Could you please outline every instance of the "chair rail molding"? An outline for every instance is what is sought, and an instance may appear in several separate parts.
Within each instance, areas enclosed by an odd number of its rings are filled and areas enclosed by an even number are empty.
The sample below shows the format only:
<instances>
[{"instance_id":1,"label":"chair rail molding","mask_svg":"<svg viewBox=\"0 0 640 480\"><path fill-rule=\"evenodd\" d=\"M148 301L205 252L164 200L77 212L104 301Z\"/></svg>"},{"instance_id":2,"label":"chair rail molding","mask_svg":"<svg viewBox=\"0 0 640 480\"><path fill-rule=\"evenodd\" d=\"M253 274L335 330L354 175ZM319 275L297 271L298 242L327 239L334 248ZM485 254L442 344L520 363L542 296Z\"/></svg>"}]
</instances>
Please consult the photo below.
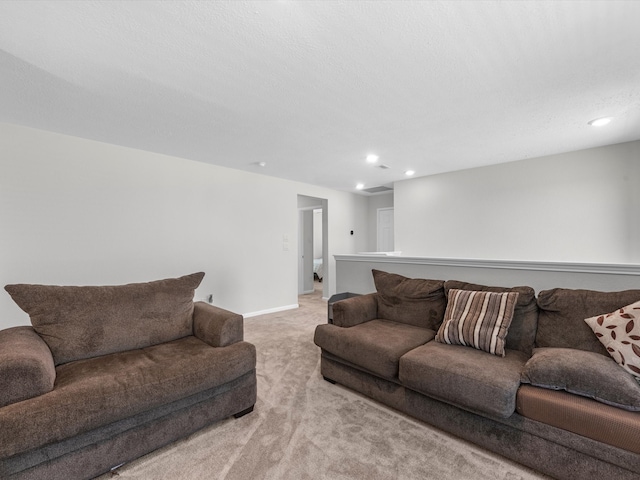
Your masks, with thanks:
<instances>
[{"instance_id":1,"label":"chair rail molding","mask_svg":"<svg viewBox=\"0 0 640 480\"><path fill-rule=\"evenodd\" d=\"M553 288L586 289L604 291L613 291L631 289L640 289L640 264L624 264L533 261L448 258L414 257L376 253L354 254L334 255L336 262L336 292L370 293L376 290L370 270L377 269L399 274L412 278L426 278L446 280L457 280L484 285L505 286L527 285L534 288L537 292Z\"/></svg>"},{"instance_id":2,"label":"chair rail molding","mask_svg":"<svg viewBox=\"0 0 640 480\"><path fill-rule=\"evenodd\" d=\"M504 269L586 273L625 275L640 275L640 264L581 263L575 262L553 262L510 260L471 259L453 258L413 257L377 254L337 254L333 256L338 261L388 263L445 266L460 267Z\"/></svg>"}]
</instances>

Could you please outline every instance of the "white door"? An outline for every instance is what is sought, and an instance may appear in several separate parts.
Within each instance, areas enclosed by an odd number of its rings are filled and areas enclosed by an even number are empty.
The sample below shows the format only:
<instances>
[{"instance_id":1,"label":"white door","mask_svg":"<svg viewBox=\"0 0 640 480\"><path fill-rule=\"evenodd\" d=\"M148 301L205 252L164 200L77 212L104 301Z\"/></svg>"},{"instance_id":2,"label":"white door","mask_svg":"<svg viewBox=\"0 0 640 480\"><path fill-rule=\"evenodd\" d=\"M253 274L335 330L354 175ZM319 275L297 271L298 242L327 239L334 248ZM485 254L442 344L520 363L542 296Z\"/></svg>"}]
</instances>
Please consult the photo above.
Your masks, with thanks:
<instances>
[{"instance_id":1,"label":"white door","mask_svg":"<svg viewBox=\"0 0 640 480\"><path fill-rule=\"evenodd\" d=\"M377 210L377 251L384 252L389 252L394 251L394 208L381 208Z\"/></svg>"}]
</instances>

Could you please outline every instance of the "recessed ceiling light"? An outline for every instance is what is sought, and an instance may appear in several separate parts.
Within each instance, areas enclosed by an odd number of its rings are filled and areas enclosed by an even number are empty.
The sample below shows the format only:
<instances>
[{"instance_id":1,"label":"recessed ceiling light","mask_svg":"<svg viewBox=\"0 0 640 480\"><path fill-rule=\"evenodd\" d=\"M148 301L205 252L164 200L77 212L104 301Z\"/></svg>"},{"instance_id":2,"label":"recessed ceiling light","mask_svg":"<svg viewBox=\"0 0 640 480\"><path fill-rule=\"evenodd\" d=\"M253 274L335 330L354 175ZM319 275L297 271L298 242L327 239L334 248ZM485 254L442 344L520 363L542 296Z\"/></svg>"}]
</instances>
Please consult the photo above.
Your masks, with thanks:
<instances>
[{"instance_id":1,"label":"recessed ceiling light","mask_svg":"<svg viewBox=\"0 0 640 480\"><path fill-rule=\"evenodd\" d=\"M264 161L261 161L256 164L261 167L264 167L268 164Z\"/></svg>"},{"instance_id":2,"label":"recessed ceiling light","mask_svg":"<svg viewBox=\"0 0 640 480\"><path fill-rule=\"evenodd\" d=\"M410 176L414 175L415 173L415 171L413 170L407 170L406 172L405 170L405 175Z\"/></svg>"},{"instance_id":3,"label":"recessed ceiling light","mask_svg":"<svg viewBox=\"0 0 640 480\"><path fill-rule=\"evenodd\" d=\"M360 183L359 182L356 186L357 191L358 190L362 190L364 188L364 184Z\"/></svg>"},{"instance_id":4,"label":"recessed ceiling light","mask_svg":"<svg viewBox=\"0 0 640 480\"><path fill-rule=\"evenodd\" d=\"M610 117L601 117L603 118L599 118L589 121L588 124L592 126L602 126L606 125L611 122L612 118Z\"/></svg>"},{"instance_id":5,"label":"recessed ceiling light","mask_svg":"<svg viewBox=\"0 0 640 480\"><path fill-rule=\"evenodd\" d=\"M367 155L366 160L369 163L376 163L378 160L379 158L380 157L374 154L369 154L371 155Z\"/></svg>"}]
</instances>

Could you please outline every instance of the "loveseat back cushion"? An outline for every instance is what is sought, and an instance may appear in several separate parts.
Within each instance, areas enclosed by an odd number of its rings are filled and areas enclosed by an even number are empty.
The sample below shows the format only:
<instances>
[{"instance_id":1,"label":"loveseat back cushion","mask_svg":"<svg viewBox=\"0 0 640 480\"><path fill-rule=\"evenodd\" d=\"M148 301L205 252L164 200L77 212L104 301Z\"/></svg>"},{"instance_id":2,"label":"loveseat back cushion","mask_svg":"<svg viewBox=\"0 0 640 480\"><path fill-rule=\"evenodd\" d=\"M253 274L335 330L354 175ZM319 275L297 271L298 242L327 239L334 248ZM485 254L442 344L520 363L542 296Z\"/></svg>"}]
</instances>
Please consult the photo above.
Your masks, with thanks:
<instances>
[{"instance_id":1,"label":"loveseat back cushion","mask_svg":"<svg viewBox=\"0 0 640 480\"><path fill-rule=\"evenodd\" d=\"M640 300L640 290L629 290L614 292L605 292L588 290L556 288L539 292L537 303L540 309L536 339L536 347L550 347L573 348L599 353L603 355L609 355L590 327L584 322L587 318L609 313Z\"/></svg>"},{"instance_id":2,"label":"loveseat back cushion","mask_svg":"<svg viewBox=\"0 0 640 480\"><path fill-rule=\"evenodd\" d=\"M53 389L56 376L55 368L50 350L44 342L31 327L27 326L8 328L0 331L0 407L15 403L47 393Z\"/></svg>"},{"instance_id":3,"label":"loveseat back cushion","mask_svg":"<svg viewBox=\"0 0 640 480\"><path fill-rule=\"evenodd\" d=\"M378 295L378 318L436 330L443 321L446 304L446 300L444 292L444 282L440 280L422 279L414 279L395 274L373 269L372 271L375 285Z\"/></svg>"},{"instance_id":4,"label":"loveseat back cushion","mask_svg":"<svg viewBox=\"0 0 640 480\"><path fill-rule=\"evenodd\" d=\"M538 320L538 308L536 302L535 293L534 289L528 286L504 287L489 286L453 280L445 281L444 287L446 295L452 289L477 291L500 292L498 293L511 292L518 292L518 298L516 303L513 317L506 338L506 349L518 350L530 355L534 345Z\"/></svg>"},{"instance_id":5,"label":"loveseat back cushion","mask_svg":"<svg viewBox=\"0 0 640 480\"><path fill-rule=\"evenodd\" d=\"M590 398L602 403L631 411L640 411L640 386L631 374L620 368L612 358L593 352L575 349L559 348L537 348L525 366L521 378L522 383L528 383L535 386L555 390L564 390L568 392Z\"/></svg>"},{"instance_id":6,"label":"loveseat back cushion","mask_svg":"<svg viewBox=\"0 0 640 480\"><path fill-rule=\"evenodd\" d=\"M72 361L145 347L181 338L192 334L193 299L195 291L205 274L201 272L177 278L115 286L58 286L17 284L4 287L15 302L29 315L34 329L44 340L51 350L56 366Z\"/></svg>"}]
</instances>

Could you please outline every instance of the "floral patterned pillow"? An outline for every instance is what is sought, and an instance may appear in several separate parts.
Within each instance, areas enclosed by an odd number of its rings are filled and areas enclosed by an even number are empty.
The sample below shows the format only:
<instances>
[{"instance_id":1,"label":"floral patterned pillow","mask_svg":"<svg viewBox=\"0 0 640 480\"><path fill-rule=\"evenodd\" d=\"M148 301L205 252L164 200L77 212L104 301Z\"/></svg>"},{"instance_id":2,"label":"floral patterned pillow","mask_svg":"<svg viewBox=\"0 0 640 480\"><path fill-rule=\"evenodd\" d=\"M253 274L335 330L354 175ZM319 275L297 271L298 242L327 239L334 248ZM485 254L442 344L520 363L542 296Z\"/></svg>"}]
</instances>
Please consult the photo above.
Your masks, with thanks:
<instances>
[{"instance_id":1,"label":"floral patterned pillow","mask_svg":"<svg viewBox=\"0 0 640 480\"><path fill-rule=\"evenodd\" d=\"M631 374L640 380L640 300L613 312L584 319L615 361Z\"/></svg>"}]
</instances>

